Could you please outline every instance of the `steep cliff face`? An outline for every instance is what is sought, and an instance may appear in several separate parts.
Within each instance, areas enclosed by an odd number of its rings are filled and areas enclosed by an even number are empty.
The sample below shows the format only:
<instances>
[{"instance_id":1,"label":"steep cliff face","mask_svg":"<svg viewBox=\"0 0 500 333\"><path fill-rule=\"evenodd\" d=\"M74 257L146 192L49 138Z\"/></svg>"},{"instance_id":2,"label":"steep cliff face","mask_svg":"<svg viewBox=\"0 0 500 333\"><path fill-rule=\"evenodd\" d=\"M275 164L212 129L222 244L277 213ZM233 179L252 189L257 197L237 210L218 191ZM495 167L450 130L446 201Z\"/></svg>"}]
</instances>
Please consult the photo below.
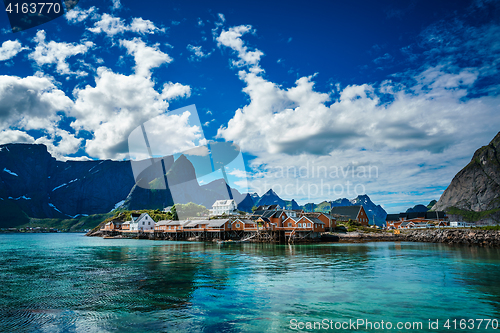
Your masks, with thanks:
<instances>
[{"instance_id":1,"label":"steep cliff face","mask_svg":"<svg viewBox=\"0 0 500 333\"><path fill-rule=\"evenodd\" d=\"M464 210L479 212L494 209L500 207L500 162L499 158L500 142L500 131L488 145L482 147L476 151L470 163L459 172L454 178L437 203L433 206L432 210L446 210L451 207L455 207Z\"/></svg>"},{"instance_id":2,"label":"steep cliff face","mask_svg":"<svg viewBox=\"0 0 500 333\"><path fill-rule=\"evenodd\" d=\"M55 160L48 152L45 145L17 144L0 145L0 200L9 201L16 205L30 217L62 217L66 218L80 214L93 214L111 211L117 203L126 198L135 182L129 162L109 161L72 161L64 162Z\"/></svg>"}]
</instances>

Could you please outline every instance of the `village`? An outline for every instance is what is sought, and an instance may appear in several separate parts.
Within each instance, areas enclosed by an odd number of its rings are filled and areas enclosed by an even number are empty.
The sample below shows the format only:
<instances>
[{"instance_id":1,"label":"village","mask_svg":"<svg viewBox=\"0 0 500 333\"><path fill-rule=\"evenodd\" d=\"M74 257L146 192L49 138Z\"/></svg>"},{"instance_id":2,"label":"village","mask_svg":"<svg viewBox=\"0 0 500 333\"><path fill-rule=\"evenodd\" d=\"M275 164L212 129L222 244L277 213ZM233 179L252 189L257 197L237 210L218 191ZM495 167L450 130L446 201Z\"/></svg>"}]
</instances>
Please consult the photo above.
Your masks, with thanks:
<instances>
[{"instance_id":1,"label":"village","mask_svg":"<svg viewBox=\"0 0 500 333\"><path fill-rule=\"evenodd\" d=\"M105 238L112 238L116 237L176 240L189 240L231 242L295 242L320 240L326 236L338 230L337 226L346 224L357 225L365 228L369 228L369 218L363 206L359 205L333 207L328 213L286 209L277 205L258 206L253 212L243 215L237 210L235 200L217 200L213 205L209 216L199 217L193 217L181 220L162 220L155 222L148 213L132 213L129 221L122 221L118 219L110 221L99 230ZM428 212L424 213L404 213L387 215L386 225L381 228L373 225L370 227L387 230L421 228L448 227L450 224L444 212ZM166 207L163 212L169 212L172 207Z\"/></svg>"}]
</instances>

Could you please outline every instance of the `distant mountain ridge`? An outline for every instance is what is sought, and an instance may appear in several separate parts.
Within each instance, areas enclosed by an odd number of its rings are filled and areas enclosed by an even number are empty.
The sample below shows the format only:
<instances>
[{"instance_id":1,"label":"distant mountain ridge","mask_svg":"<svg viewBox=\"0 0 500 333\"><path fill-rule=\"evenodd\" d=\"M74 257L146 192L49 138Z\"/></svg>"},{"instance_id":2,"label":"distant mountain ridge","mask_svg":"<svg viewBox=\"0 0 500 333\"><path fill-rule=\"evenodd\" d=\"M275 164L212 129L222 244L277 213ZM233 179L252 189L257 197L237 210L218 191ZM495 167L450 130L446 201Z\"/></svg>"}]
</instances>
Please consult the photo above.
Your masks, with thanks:
<instances>
[{"instance_id":1,"label":"distant mountain ridge","mask_svg":"<svg viewBox=\"0 0 500 333\"><path fill-rule=\"evenodd\" d=\"M154 163L163 163L166 174L160 169L153 172L141 172L136 183L130 161L58 161L51 156L45 145L35 144L0 144L0 210L11 212L14 216L23 216L23 222L27 217L42 218L74 218L80 216L107 213L116 208L132 210L139 209L158 209L178 203L192 202L203 205L209 209L216 200L235 198L239 210L251 212L253 206L278 204L288 209L303 209L295 200L283 200L271 189L263 195L245 193L243 194L227 185L222 178L203 185L198 184L194 168L190 161L182 155L174 161L173 155L155 159ZM333 201L326 201L318 205L307 204L303 207L307 211L316 209L328 211L334 206L363 205L371 221L378 223L385 219L386 213L379 205L375 205L366 194L350 200L344 198ZM156 186L165 179L166 187ZM143 164L151 163L147 161L133 162Z\"/></svg>"},{"instance_id":2,"label":"distant mountain ridge","mask_svg":"<svg viewBox=\"0 0 500 333\"><path fill-rule=\"evenodd\" d=\"M304 205L303 209L308 212L312 212L314 211L328 213L331 209L333 207L347 206L362 205L366 212L369 218L370 224L382 225L385 224L385 219L388 213L379 205L374 204L367 194L363 195L359 195L355 198L350 200L346 198L340 198L333 201L324 201L319 204L309 203Z\"/></svg>"}]
</instances>

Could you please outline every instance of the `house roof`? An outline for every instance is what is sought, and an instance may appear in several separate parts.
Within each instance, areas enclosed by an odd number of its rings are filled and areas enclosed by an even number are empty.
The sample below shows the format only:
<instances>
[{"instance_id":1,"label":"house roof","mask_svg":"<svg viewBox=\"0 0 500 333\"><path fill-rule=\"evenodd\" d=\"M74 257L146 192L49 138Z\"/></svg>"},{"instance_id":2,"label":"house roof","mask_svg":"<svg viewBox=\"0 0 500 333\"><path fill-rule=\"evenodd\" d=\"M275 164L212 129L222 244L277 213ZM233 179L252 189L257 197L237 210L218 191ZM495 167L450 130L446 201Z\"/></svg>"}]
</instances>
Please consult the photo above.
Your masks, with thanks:
<instances>
[{"instance_id":1,"label":"house roof","mask_svg":"<svg viewBox=\"0 0 500 333\"><path fill-rule=\"evenodd\" d=\"M355 205L353 206L342 206L332 207L331 211L331 215L335 217L336 216L342 216L352 220L357 220L358 215L362 207L361 205Z\"/></svg>"},{"instance_id":2,"label":"house roof","mask_svg":"<svg viewBox=\"0 0 500 333\"><path fill-rule=\"evenodd\" d=\"M216 227L214 228L220 227L226 223L230 219L215 219L213 220L209 220L208 223L207 227Z\"/></svg>"},{"instance_id":3,"label":"house roof","mask_svg":"<svg viewBox=\"0 0 500 333\"><path fill-rule=\"evenodd\" d=\"M284 221L286 221L290 219L296 222L300 220L300 217L289 217Z\"/></svg>"},{"instance_id":4,"label":"house roof","mask_svg":"<svg viewBox=\"0 0 500 333\"><path fill-rule=\"evenodd\" d=\"M217 207L228 206L232 204L235 204L235 202L232 198L231 200L219 200L215 201L212 207Z\"/></svg>"},{"instance_id":5,"label":"house roof","mask_svg":"<svg viewBox=\"0 0 500 333\"><path fill-rule=\"evenodd\" d=\"M246 224L256 224L256 222L248 219L237 219L235 220L231 223L238 222Z\"/></svg>"},{"instance_id":6,"label":"house roof","mask_svg":"<svg viewBox=\"0 0 500 333\"><path fill-rule=\"evenodd\" d=\"M319 216L323 215L330 219L335 219L335 217L334 217L329 214L328 214L321 212L305 212L301 215L309 217L314 217L319 218Z\"/></svg>"},{"instance_id":7,"label":"house roof","mask_svg":"<svg viewBox=\"0 0 500 333\"><path fill-rule=\"evenodd\" d=\"M405 218L409 220L419 218L431 220L434 219L439 218L441 219L446 217L446 215L444 211L429 211L425 212L410 212L408 213L402 212L398 214L388 214L386 221L388 221L389 216L396 216L396 215L400 218Z\"/></svg>"},{"instance_id":8,"label":"house roof","mask_svg":"<svg viewBox=\"0 0 500 333\"><path fill-rule=\"evenodd\" d=\"M386 221L399 221L400 214L387 214L386 219Z\"/></svg>"},{"instance_id":9,"label":"house roof","mask_svg":"<svg viewBox=\"0 0 500 333\"><path fill-rule=\"evenodd\" d=\"M162 220L158 222L157 221L156 226L164 225L168 225L172 220Z\"/></svg>"},{"instance_id":10,"label":"house roof","mask_svg":"<svg viewBox=\"0 0 500 333\"><path fill-rule=\"evenodd\" d=\"M275 210L281 209L281 206L277 205L279 204L276 204L272 205L261 205L257 207L256 211L260 211Z\"/></svg>"},{"instance_id":11,"label":"house roof","mask_svg":"<svg viewBox=\"0 0 500 333\"><path fill-rule=\"evenodd\" d=\"M208 224L209 224L209 220L196 220L192 221L188 221L185 225L184 223L184 227L195 227L199 225Z\"/></svg>"},{"instance_id":12,"label":"house roof","mask_svg":"<svg viewBox=\"0 0 500 333\"><path fill-rule=\"evenodd\" d=\"M424 222L420 223L417 223L413 222L414 225L417 226L426 226L429 224Z\"/></svg>"},{"instance_id":13,"label":"house roof","mask_svg":"<svg viewBox=\"0 0 500 333\"><path fill-rule=\"evenodd\" d=\"M312 223L323 224L325 223L323 222L316 217L312 217L304 216L304 219L311 221Z\"/></svg>"},{"instance_id":14,"label":"house roof","mask_svg":"<svg viewBox=\"0 0 500 333\"><path fill-rule=\"evenodd\" d=\"M133 222L135 223L139 223L142 219L146 218L146 216L150 218L151 218L148 213L143 213Z\"/></svg>"}]
</instances>

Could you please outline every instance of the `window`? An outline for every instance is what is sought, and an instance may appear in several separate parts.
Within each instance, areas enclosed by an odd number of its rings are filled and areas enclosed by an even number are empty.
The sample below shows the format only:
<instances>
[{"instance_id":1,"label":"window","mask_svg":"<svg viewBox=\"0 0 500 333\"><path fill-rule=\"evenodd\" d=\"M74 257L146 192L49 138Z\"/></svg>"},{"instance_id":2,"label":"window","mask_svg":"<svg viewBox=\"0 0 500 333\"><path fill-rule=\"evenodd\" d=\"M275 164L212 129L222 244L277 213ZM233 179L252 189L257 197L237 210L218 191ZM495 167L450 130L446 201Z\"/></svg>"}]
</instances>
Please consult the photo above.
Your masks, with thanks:
<instances>
[{"instance_id":1,"label":"window","mask_svg":"<svg viewBox=\"0 0 500 333\"><path fill-rule=\"evenodd\" d=\"M311 227L311 223L307 223L307 227L310 228Z\"/></svg>"},{"instance_id":2,"label":"window","mask_svg":"<svg viewBox=\"0 0 500 333\"><path fill-rule=\"evenodd\" d=\"M148 225L150 225L150 222L148 222Z\"/></svg>"},{"instance_id":3,"label":"window","mask_svg":"<svg viewBox=\"0 0 500 333\"><path fill-rule=\"evenodd\" d=\"M240 224L236 224L235 228L236 226L236 228L240 228Z\"/></svg>"},{"instance_id":4,"label":"window","mask_svg":"<svg viewBox=\"0 0 500 333\"><path fill-rule=\"evenodd\" d=\"M142 224L145 225L145 221L143 221Z\"/></svg>"},{"instance_id":5,"label":"window","mask_svg":"<svg viewBox=\"0 0 500 333\"><path fill-rule=\"evenodd\" d=\"M289 222L288 225L288 227L292 227L292 223Z\"/></svg>"},{"instance_id":6,"label":"window","mask_svg":"<svg viewBox=\"0 0 500 333\"><path fill-rule=\"evenodd\" d=\"M297 228L299 228L303 227L302 226L301 222L300 224L299 222L297 226L299 227Z\"/></svg>"}]
</instances>

